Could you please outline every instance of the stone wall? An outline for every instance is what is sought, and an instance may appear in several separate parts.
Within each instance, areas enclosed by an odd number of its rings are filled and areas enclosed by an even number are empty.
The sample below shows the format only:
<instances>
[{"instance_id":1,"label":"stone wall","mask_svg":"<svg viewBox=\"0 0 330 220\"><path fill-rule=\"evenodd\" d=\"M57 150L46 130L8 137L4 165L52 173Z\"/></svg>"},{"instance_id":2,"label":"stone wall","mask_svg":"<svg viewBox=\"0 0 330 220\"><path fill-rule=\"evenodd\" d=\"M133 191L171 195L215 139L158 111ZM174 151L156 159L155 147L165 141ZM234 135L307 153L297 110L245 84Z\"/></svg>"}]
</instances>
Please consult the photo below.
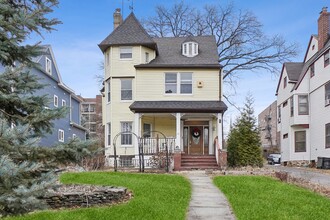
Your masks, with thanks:
<instances>
[{"instance_id":1,"label":"stone wall","mask_svg":"<svg viewBox=\"0 0 330 220\"><path fill-rule=\"evenodd\" d=\"M46 196L42 197L50 207L54 209L61 208L68 208L89 207L91 206L108 204L121 202L127 198L128 194L126 188L117 188L109 186L103 186L81 185L64 185L60 187L60 188L53 192L51 192L52 196Z\"/></svg>"}]
</instances>

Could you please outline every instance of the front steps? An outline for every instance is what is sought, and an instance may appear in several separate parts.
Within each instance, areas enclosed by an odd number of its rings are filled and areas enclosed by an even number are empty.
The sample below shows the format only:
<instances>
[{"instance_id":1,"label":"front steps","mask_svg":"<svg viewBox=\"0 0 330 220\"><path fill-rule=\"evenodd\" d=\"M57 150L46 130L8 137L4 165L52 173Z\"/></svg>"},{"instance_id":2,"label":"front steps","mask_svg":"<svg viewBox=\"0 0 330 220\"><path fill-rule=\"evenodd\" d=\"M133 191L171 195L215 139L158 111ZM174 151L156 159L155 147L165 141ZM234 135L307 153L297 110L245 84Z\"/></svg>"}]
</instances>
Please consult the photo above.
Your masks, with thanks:
<instances>
[{"instance_id":1,"label":"front steps","mask_svg":"<svg viewBox=\"0 0 330 220\"><path fill-rule=\"evenodd\" d=\"M181 166L180 170L203 170L210 169L215 170L219 169L219 167L216 161L216 159L214 155L188 155L182 154L181 159Z\"/></svg>"}]
</instances>

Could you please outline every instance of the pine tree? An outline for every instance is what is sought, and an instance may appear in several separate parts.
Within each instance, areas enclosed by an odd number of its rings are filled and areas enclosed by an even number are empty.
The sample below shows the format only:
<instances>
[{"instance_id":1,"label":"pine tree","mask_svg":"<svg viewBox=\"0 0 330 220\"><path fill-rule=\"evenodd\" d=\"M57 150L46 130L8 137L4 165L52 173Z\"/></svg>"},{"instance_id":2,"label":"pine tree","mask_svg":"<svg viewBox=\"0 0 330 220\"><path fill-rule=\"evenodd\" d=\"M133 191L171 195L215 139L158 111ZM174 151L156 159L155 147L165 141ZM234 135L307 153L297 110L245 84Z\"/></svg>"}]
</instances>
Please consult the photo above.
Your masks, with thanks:
<instances>
[{"instance_id":1,"label":"pine tree","mask_svg":"<svg viewBox=\"0 0 330 220\"><path fill-rule=\"evenodd\" d=\"M253 99L251 95L248 95L242 112L239 118L235 122L233 127L230 132L228 139L228 162L229 166L235 167L248 166L256 166L261 167L263 163L261 152L261 143L258 128L256 123L256 119L254 115L253 103Z\"/></svg>"},{"instance_id":2,"label":"pine tree","mask_svg":"<svg viewBox=\"0 0 330 220\"><path fill-rule=\"evenodd\" d=\"M47 109L49 100L47 96L36 96L35 92L45 86L38 83L38 79L27 70L32 67L37 67L33 61L35 57L41 55L42 51L39 43L32 45L22 45L32 35L41 35L45 31L53 31L53 26L60 23L57 19L50 19L48 14L52 12L52 8L58 4L58 0L0 0L0 65L0 101L0 216L16 215L26 213L36 209L41 209L47 207L39 197L46 194L48 188L53 187L58 178L54 172L54 168L60 163L74 162L89 154L88 142L83 143L73 140L69 143L51 148L44 148L37 146L41 136L52 131L52 121L63 117L67 112L66 108Z\"/></svg>"}]
</instances>

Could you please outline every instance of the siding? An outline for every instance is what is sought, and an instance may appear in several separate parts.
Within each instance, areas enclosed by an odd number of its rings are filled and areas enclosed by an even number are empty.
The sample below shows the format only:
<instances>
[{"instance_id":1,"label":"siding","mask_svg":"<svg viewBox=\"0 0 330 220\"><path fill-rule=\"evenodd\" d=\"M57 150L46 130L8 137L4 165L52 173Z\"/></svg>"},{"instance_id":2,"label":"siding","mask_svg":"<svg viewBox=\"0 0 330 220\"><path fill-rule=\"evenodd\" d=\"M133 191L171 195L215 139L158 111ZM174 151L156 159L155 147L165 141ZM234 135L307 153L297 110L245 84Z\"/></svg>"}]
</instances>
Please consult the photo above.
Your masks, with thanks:
<instances>
[{"instance_id":1,"label":"siding","mask_svg":"<svg viewBox=\"0 0 330 220\"><path fill-rule=\"evenodd\" d=\"M136 100L141 101L145 101L158 100L156 101L173 100L219 100L219 71L211 70L198 70L190 69L180 70L180 72L192 72L192 94L165 94L165 72L178 72L171 69L165 69L159 70L155 70L138 70L136 78L136 91L139 91L136 94ZM198 89L197 84L198 80L199 81L203 82L203 87Z\"/></svg>"}]
</instances>

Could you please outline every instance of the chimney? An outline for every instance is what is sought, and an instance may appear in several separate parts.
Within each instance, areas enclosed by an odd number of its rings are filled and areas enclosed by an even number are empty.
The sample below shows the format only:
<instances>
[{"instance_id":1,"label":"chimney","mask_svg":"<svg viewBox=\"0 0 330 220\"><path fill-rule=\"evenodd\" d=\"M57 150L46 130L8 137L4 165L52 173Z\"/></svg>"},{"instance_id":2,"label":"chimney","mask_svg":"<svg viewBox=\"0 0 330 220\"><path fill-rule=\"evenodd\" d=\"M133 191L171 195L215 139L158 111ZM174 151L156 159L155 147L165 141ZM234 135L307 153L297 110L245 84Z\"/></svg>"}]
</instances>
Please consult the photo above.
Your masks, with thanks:
<instances>
[{"instance_id":1,"label":"chimney","mask_svg":"<svg viewBox=\"0 0 330 220\"><path fill-rule=\"evenodd\" d=\"M122 21L121 9L119 8L117 8L114 13L113 15L114 23L114 30L121 24L123 20Z\"/></svg>"},{"instance_id":2,"label":"chimney","mask_svg":"<svg viewBox=\"0 0 330 220\"><path fill-rule=\"evenodd\" d=\"M318 20L318 50L320 50L323 48L329 37L330 29L330 12L327 12L327 7L323 7L321 13L320 11L320 16Z\"/></svg>"}]
</instances>

